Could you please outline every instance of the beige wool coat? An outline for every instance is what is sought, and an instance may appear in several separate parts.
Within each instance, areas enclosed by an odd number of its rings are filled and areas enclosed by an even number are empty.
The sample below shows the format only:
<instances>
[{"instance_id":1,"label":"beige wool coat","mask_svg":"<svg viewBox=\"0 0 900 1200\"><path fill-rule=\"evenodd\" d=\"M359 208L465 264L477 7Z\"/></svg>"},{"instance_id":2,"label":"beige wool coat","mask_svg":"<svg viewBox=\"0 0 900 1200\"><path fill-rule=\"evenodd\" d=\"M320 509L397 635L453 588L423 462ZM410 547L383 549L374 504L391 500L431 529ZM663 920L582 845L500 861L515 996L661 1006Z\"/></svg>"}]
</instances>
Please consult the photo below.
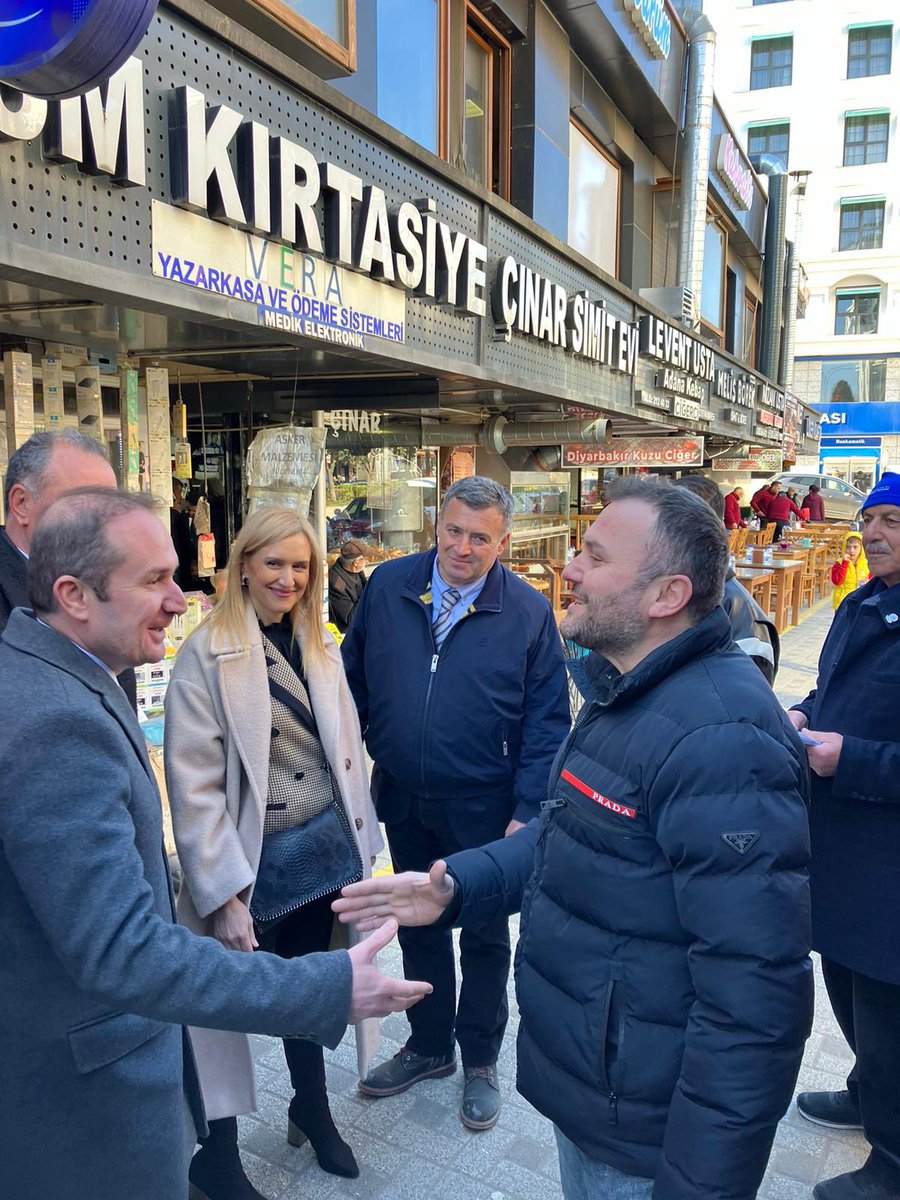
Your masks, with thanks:
<instances>
[{"instance_id":1,"label":"beige wool coat","mask_svg":"<svg viewBox=\"0 0 900 1200\"><path fill-rule=\"evenodd\" d=\"M179 651L165 698L165 774L176 844L184 878L176 908L179 922L201 935L212 936L211 914L234 895L249 905L260 857L267 797L271 719L268 678L260 630L254 609L248 600L245 611L248 651L229 644L225 634L204 624ZM300 641L309 694L324 751L336 779L367 876L371 860L384 845L371 799L357 713L345 678L339 648L327 629L325 662L307 654L303 636ZM192 1027L191 1032L208 1119L244 1114L257 1108L253 1064L247 1035ZM374 1022L362 1022L356 1039L372 1051L378 1032ZM337 926L346 944L347 927Z\"/></svg>"}]
</instances>

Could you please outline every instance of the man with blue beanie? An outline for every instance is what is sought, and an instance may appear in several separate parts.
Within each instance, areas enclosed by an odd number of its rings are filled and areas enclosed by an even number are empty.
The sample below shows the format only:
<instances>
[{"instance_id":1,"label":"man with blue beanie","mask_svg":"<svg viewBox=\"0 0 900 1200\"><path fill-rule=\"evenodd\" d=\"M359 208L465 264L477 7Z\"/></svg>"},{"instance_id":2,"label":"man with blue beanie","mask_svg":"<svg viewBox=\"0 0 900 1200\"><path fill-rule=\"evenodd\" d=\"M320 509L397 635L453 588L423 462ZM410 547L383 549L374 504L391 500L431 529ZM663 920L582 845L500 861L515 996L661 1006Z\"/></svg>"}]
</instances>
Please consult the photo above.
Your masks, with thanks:
<instances>
[{"instance_id":1,"label":"man with blue beanie","mask_svg":"<svg viewBox=\"0 0 900 1200\"><path fill-rule=\"evenodd\" d=\"M844 1091L802 1093L797 1108L810 1121L834 1128L863 1128L872 1150L862 1169L824 1181L814 1189L815 1200L896 1200L900 1195L900 837L900 474L886 471L863 504L863 544L873 578L841 604L821 652L817 687L788 714L797 730L807 730L807 752L813 777L811 815L813 947L821 953L825 982L834 1013L857 1059Z\"/></svg>"}]
</instances>

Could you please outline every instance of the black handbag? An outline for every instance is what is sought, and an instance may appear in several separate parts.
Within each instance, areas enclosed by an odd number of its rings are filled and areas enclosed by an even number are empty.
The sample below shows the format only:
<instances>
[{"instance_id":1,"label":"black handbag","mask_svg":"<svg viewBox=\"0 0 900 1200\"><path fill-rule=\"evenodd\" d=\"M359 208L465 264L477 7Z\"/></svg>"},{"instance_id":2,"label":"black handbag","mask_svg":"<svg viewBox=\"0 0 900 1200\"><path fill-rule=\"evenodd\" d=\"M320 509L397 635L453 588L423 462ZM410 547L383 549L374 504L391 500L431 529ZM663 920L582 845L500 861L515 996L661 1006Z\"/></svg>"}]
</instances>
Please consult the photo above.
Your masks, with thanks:
<instances>
[{"instance_id":1,"label":"black handbag","mask_svg":"<svg viewBox=\"0 0 900 1200\"><path fill-rule=\"evenodd\" d=\"M348 884L359 881L363 875L361 858L342 807L335 802L303 824L269 834L264 837L256 881L250 904L250 913L257 926L263 930L306 904L338 891Z\"/></svg>"}]
</instances>

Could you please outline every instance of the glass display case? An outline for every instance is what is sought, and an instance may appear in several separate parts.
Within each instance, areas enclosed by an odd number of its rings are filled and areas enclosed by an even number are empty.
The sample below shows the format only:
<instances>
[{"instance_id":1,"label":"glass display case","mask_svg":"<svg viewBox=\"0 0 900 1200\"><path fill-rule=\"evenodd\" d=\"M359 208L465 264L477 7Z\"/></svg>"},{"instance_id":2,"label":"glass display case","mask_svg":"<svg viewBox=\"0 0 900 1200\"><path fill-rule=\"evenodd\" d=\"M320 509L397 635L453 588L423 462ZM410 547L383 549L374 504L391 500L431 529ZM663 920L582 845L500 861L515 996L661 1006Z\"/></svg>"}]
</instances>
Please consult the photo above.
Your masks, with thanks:
<instances>
[{"instance_id":1,"label":"glass display case","mask_svg":"<svg viewBox=\"0 0 900 1200\"><path fill-rule=\"evenodd\" d=\"M569 512L571 477L569 472L512 471L509 476L509 489L513 496L515 507L509 554L510 562L543 560L553 563L565 564L569 540Z\"/></svg>"}]
</instances>

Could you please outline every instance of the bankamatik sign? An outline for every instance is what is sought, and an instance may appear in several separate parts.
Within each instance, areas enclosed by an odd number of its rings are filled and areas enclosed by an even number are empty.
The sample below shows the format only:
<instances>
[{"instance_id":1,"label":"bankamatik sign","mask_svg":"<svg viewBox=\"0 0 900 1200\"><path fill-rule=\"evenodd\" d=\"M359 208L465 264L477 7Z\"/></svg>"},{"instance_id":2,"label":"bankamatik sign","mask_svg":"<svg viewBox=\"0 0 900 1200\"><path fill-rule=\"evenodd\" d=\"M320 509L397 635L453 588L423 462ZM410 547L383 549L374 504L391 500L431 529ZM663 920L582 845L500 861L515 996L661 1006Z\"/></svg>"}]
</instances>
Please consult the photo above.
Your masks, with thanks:
<instances>
[{"instance_id":1,"label":"bankamatik sign","mask_svg":"<svg viewBox=\"0 0 900 1200\"><path fill-rule=\"evenodd\" d=\"M678 467L701 466L703 462L704 441L702 437L694 438L680 437L636 438L614 438L608 446L588 446L576 444L563 447L563 466L568 467L599 466L630 467Z\"/></svg>"}]
</instances>

